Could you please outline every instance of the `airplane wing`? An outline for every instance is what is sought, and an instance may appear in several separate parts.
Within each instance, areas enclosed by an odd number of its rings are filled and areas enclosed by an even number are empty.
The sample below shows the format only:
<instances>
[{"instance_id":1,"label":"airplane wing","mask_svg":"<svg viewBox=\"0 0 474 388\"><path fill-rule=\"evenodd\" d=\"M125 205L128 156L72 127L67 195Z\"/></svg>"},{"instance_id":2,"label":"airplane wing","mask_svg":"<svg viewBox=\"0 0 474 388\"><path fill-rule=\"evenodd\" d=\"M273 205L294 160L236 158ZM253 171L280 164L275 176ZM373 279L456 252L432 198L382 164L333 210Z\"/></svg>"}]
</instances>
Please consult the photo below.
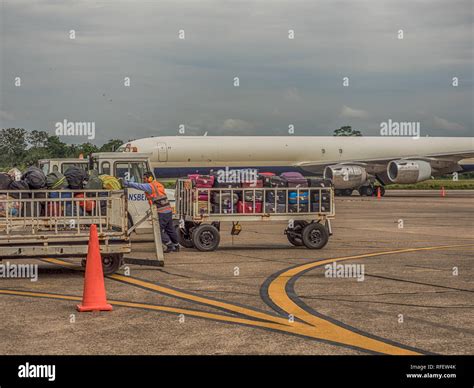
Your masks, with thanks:
<instances>
[{"instance_id":1,"label":"airplane wing","mask_svg":"<svg viewBox=\"0 0 474 388\"><path fill-rule=\"evenodd\" d=\"M462 167L457 163L461 160L474 157L474 152L462 152L460 153L439 153L420 156L420 155L407 156L403 158L398 157L361 160L327 161L322 162L314 161L305 161L296 163L295 165L313 173L323 173L326 166L341 165L356 165L365 168L369 174L373 174L374 175L386 172L388 163L394 160L422 160L428 162L436 175L440 175L457 171L461 171Z\"/></svg>"}]
</instances>

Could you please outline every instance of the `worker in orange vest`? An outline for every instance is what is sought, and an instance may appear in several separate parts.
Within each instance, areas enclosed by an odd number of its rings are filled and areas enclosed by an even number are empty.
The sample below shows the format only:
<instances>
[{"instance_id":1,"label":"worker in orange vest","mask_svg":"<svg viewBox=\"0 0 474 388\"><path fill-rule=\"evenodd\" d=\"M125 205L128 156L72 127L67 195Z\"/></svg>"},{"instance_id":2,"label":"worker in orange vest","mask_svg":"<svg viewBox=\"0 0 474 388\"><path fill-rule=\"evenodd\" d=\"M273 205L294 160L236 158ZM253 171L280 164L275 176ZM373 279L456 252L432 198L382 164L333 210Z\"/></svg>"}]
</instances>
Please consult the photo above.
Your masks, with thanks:
<instances>
[{"instance_id":1,"label":"worker in orange vest","mask_svg":"<svg viewBox=\"0 0 474 388\"><path fill-rule=\"evenodd\" d=\"M168 247L163 253L178 252L180 247L177 234L173 224L172 213L172 209L169 202L163 185L155 179L152 172L145 172L143 176L143 183L137 183L125 180L124 182L124 186L134 188L145 192L145 195L151 205L154 204L157 208L158 216L160 225L162 242Z\"/></svg>"}]
</instances>

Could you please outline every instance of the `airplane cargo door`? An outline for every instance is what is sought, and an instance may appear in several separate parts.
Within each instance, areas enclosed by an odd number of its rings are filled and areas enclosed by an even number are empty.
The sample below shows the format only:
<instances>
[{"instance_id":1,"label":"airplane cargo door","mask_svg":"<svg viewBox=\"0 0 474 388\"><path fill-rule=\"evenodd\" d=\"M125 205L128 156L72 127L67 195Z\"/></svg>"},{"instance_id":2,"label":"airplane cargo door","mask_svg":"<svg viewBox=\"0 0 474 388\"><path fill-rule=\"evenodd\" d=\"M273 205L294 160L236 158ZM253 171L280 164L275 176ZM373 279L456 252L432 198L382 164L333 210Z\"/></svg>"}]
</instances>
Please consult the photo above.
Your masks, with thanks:
<instances>
[{"instance_id":1,"label":"airplane cargo door","mask_svg":"<svg viewBox=\"0 0 474 388\"><path fill-rule=\"evenodd\" d=\"M166 162L168 158L167 155L167 148L166 143L159 143L158 142L156 151L158 154L158 161L161 162Z\"/></svg>"}]
</instances>

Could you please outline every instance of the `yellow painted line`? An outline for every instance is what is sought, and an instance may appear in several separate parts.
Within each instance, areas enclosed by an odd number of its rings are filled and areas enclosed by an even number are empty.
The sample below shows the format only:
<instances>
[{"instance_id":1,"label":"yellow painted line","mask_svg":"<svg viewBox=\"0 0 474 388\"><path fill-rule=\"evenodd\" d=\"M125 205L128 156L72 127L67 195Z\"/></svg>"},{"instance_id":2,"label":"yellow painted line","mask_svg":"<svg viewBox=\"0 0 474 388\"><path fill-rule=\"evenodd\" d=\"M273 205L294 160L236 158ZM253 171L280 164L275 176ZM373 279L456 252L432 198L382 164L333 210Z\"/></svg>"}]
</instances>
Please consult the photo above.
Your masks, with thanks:
<instances>
[{"instance_id":1,"label":"yellow painted line","mask_svg":"<svg viewBox=\"0 0 474 388\"><path fill-rule=\"evenodd\" d=\"M126 283L142 287L147 289L152 290L168 295L186 300L211 306L223 309L255 318L273 322L285 325L291 325L288 319L278 317L243 307L228 303L202 297L185 292L162 286L149 282L134 278L118 274L107 275L107 277ZM55 264L62 265L75 269L79 269L74 264L58 259L45 259L44 261Z\"/></svg>"},{"instance_id":2,"label":"yellow painted line","mask_svg":"<svg viewBox=\"0 0 474 388\"><path fill-rule=\"evenodd\" d=\"M352 260L379 256L412 252L435 250L473 246L474 244L461 244L459 245L453 245L430 247L404 249L374 253L329 259L324 260L301 265L290 269L282 273L271 282L268 288L268 293L271 300L286 312L306 322L315 328L314 336L327 340L380 353L399 355L412 355L418 353L389 344L354 332L322 318L312 315L300 307L290 299L286 292L286 285L290 280L304 271L318 267L338 261Z\"/></svg>"},{"instance_id":3,"label":"yellow painted line","mask_svg":"<svg viewBox=\"0 0 474 388\"><path fill-rule=\"evenodd\" d=\"M255 318L273 322L284 325L291 325L288 319L275 316L236 305L229 303L203 297L162 286L149 282L134 278L132 278L118 274L114 274L107 277L151 290L152 290L175 297L198 303L205 304L214 307L220 308L240 314L241 314Z\"/></svg>"},{"instance_id":4,"label":"yellow painted line","mask_svg":"<svg viewBox=\"0 0 474 388\"><path fill-rule=\"evenodd\" d=\"M154 305L143 303L124 301L108 300L108 303L113 305L133 308L137 308L181 314L203 318L207 318L215 320L238 323L255 326L260 326L275 329L279 329L281 325L256 321L240 318L222 315L200 311L181 308L170 307L161 305ZM17 296L38 297L62 300L81 301L83 297L38 292L11 290L4 290L0 289L0 294L3 294Z\"/></svg>"},{"instance_id":5,"label":"yellow painted line","mask_svg":"<svg viewBox=\"0 0 474 388\"><path fill-rule=\"evenodd\" d=\"M74 264L63 260L53 258L49 258L47 259L43 259L42 261L67 267L74 269L76 269L78 270L83 268Z\"/></svg>"},{"instance_id":6,"label":"yellow painted line","mask_svg":"<svg viewBox=\"0 0 474 388\"><path fill-rule=\"evenodd\" d=\"M160 305L153 305L142 303L122 301L108 300L108 303L118 306L143 309L180 314L201 318L210 319L223 322L243 324L244 325L271 329L292 334L296 334L309 335L305 330L298 330L295 332L291 327L282 325L275 323L258 321L247 319L216 314L200 311L181 308L171 307ZM4 290L0 289L0 294L16 296L37 297L61 300L80 301L83 299L78 296L74 296L37 292L13 290Z\"/></svg>"}]
</instances>

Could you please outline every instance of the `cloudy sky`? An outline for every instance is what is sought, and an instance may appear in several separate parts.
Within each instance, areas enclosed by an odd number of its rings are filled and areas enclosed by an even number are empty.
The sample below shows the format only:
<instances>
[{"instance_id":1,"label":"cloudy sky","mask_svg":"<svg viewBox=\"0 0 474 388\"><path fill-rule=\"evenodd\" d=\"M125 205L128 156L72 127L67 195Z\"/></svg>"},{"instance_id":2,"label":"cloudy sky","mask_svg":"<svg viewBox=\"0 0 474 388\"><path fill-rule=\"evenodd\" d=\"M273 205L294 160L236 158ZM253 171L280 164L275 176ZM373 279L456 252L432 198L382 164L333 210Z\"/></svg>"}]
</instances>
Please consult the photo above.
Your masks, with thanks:
<instances>
[{"instance_id":1,"label":"cloudy sky","mask_svg":"<svg viewBox=\"0 0 474 388\"><path fill-rule=\"evenodd\" d=\"M180 124L185 125L187 134L230 135L287 135L289 125L294 125L296 135L328 135L343 125L349 125L367 135L378 135L382 121L420 121L422 136L473 136L473 0L267 1L125 1L121 0L79 1L47 1L1 0L0 34L0 128L17 127L54 132L55 123L62 120L96 122L96 144L111 138L131 139L155 135L176 135ZM85 142L86 138L63 139L68 142ZM21 86L15 86L15 77L21 77ZM130 87L124 85L124 77L130 77ZM343 86L344 76L349 78L349 86ZM453 77L458 77L459 85L453 87ZM239 87L234 86L234 77L239 77ZM75 39L70 39L70 30L75 30ZM289 30L294 30L294 39L289 39ZM180 29L184 31L185 40L179 37ZM399 39L399 30L403 30L403 39Z\"/></svg>"}]
</instances>

